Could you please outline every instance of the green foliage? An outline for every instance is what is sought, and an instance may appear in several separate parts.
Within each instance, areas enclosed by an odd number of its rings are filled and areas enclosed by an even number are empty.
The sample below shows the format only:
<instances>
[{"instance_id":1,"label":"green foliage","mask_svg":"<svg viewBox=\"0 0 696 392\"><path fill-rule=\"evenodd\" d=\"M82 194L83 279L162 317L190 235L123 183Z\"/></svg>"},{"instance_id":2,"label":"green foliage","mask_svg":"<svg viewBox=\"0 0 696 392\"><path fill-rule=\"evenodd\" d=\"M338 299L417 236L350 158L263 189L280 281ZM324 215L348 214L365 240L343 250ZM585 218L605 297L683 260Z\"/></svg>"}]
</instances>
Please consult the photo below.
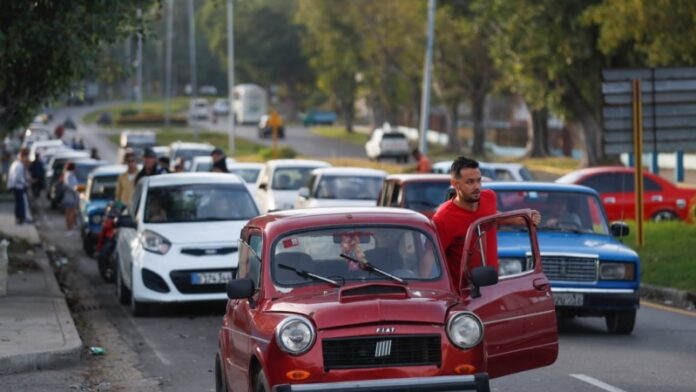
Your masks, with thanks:
<instances>
[{"instance_id":1,"label":"green foliage","mask_svg":"<svg viewBox=\"0 0 696 392\"><path fill-rule=\"evenodd\" d=\"M269 147L263 148L259 151L259 153L263 160L278 159L292 159L297 156L297 152L290 147L286 146L282 146L277 149L276 155L273 153L273 149Z\"/></svg>"},{"instance_id":2,"label":"green foliage","mask_svg":"<svg viewBox=\"0 0 696 392\"><path fill-rule=\"evenodd\" d=\"M352 132L346 132L343 128L336 126L322 126L318 127L315 127L311 129L312 134L328 138L339 139L347 141L347 142L363 146L369 139L369 135L364 133Z\"/></svg>"},{"instance_id":3,"label":"green foliage","mask_svg":"<svg viewBox=\"0 0 696 392\"><path fill-rule=\"evenodd\" d=\"M34 113L47 98L54 97L69 89L72 83L90 75L102 44L114 42L119 38L143 28L142 20L137 20L136 9L148 10L158 1L152 0L102 1L82 0L48 0L34 2L4 1L0 19L0 131L8 132L27 123Z\"/></svg>"}]
</instances>

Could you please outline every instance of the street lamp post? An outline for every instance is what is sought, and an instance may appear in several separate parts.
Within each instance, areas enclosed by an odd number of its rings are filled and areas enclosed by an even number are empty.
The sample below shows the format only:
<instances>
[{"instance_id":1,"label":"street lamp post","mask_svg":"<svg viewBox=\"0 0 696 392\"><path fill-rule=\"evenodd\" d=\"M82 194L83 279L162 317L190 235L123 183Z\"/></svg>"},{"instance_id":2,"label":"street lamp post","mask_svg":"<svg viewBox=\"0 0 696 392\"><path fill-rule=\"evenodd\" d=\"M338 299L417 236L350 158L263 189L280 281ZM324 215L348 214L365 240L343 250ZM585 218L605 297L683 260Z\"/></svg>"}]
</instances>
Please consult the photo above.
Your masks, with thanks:
<instances>
[{"instance_id":1,"label":"street lamp post","mask_svg":"<svg viewBox=\"0 0 696 392\"><path fill-rule=\"evenodd\" d=\"M230 112L228 118L229 155L233 157L235 156L235 138L236 134L234 117L236 116L233 109L234 87L234 48L233 25L233 0L227 0L227 28L228 50L228 101L230 108Z\"/></svg>"},{"instance_id":2,"label":"street lamp post","mask_svg":"<svg viewBox=\"0 0 696 392\"><path fill-rule=\"evenodd\" d=\"M435 0L429 0L428 5L428 15L427 40L423 74L422 96L420 120L420 134L419 149L423 154L427 154L428 149L427 138L426 136L429 125L430 102L431 84L432 60L432 56L434 32L434 24Z\"/></svg>"},{"instance_id":3,"label":"street lamp post","mask_svg":"<svg viewBox=\"0 0 696 392\"><path fill-rule=\"evenodd\" d=\"M142 35L139 31L137 34L137 44L136 59L137 63L136 78L137 89L136 96L138 107L138 112L141 113L143 112L143 104L142 81ZM139 23L141 23L142 13L142 9L137 9L137 15Z\"/></svg>"},{"instance_id":4,"label":"street lamp post","mask_svg":"<svg viewBox=\"0 0 696 392\"><path fill-rule=\"evenodd\" d=\"M194 4L194 0L188 0L189 32L189 46L190 68L191 85L192 91L191 98L195 100L197 96L197 84L196 55L195 37ZM194 132L194 140L197 141L199 140L197 127L194 127L193 134Z\"/></svg>"},{"instance_id":5,"label":"street lamp post","mask_svg":"<svg viewBox=\"0 0 696 392\"><path fill-rule=\"evenodd\" d=\"M165 71L166 75L165 108L165 125L167 128L170 124L171 110L171 96L172 90L171 86L172 58L173 14L173 0L168 0L167 3L166 37L166 67Z\"/></svg>"}]
</instances>

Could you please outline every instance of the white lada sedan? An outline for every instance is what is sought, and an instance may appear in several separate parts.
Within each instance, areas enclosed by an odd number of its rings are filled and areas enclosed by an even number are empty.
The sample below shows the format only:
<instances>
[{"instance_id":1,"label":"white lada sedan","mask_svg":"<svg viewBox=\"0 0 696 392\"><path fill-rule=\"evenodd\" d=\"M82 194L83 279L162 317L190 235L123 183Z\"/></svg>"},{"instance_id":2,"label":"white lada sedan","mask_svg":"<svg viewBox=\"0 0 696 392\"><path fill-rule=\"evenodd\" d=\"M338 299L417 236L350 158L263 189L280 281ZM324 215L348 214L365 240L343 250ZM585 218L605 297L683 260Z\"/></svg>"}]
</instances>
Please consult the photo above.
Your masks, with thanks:
<instances>
[{"instance_id":1,"label":"white lada sedan","mask_svg":"<svg viewBox=\"0 0 696 392\"><path fill-rule=\"evenodd\" d=\"M259 214L259 209L241 177L215 173L179 173L145 177L137 184L126 215L119 217L117 224L118 230L117 253L117 294L121 303L130 305L133 315L138 316L146 315L152 303L166 303L191 301L226 300L226 283L233 278L238 262L238 242L241 230L249 219Z\"/></svg>"}]
</instances>

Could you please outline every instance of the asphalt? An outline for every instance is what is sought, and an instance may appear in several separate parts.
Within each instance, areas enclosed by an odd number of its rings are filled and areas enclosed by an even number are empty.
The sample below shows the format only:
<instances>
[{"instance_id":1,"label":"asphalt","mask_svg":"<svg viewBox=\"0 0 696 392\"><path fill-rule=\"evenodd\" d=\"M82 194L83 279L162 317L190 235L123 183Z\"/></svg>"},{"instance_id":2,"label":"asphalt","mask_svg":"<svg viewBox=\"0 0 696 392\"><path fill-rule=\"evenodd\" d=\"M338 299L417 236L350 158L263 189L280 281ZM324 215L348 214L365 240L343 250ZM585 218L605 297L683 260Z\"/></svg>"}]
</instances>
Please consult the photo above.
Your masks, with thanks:
<instances>
[{"instance_id":1,"label":"asphalt","mask_svg":"<svg viewBox=\"0 0 696 392\"><path fill-rule=\"evenodd\" d=\"M24 255L12 254L10 262L20 258L29 261L30 268L20 269L7 275L7 294L0 297L0 375L69 366L80 362L83 345L74 323L64 295L58 284L45 252L42 248L35 225L15 225L12 203L2 202L0 206L0 236L16 241L23 240L31 245Z\"/></svg>"}]
</instances>

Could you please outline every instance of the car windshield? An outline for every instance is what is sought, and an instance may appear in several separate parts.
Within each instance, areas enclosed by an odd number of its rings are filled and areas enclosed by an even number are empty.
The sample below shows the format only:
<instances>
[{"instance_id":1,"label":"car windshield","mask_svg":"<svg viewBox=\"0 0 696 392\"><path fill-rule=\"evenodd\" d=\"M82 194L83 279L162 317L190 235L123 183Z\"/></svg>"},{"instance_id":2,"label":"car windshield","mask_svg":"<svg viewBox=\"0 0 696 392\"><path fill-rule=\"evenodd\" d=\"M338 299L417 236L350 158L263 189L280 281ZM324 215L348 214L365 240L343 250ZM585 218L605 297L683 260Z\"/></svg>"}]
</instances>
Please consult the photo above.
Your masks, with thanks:
<instances>
[{"instance_id":1,"label":"car windshield","mask_svg":"<svg viewBox=\"0 0 696 392\"><path fill-rule=\"evenodd\" d=\"M189 184L183 185L156 187L149 189L147 199L145 211L145 223L169 223L214 221L247 220L259 214L254 202L246 187L242 185L230 184Z\"/></svg>"},{"instance_id":2,"label":"car windshield","mask_svg":"<svg viewBox=\"0 0 696 392\"><path fill-rule=\"evenodd\" d=\"M90 172L102 164L76 164L75 167L74 173L77 179L78 183L83 184L87 183L87 178Z\"/></svg>"},{"instance_id":3,"label":"car windshield","mask_svg":"<svg viewBox=\"0 0 696 392\"><path fill-rule=\"evenodd\" d=\"M233 169L229 169L230 173L238 175L243 178L246 183L256 183L257 179L261 169L247 168L235 168Z\"/></svg>"},{"instance_id":4,"label":"car windshield","mask_svg":"<svg viewBox=\"0 0 696 392\"><path fill-rule=\"evenodd\" d=\"M198 172L209 172L212 166L212 161L210 162L199 162L197 163L195 171Z\"/></svg>"},{"instance_id":5,"label":"car windshield","mask_svg":"<svg viewBox=\"0 0 696 392\"><path fill-rule=\"evenodd\" d=\"M317 186L315 193L315 197L321 199L368 200L376 200L382 185L383 177L367 176L322 176Z\"/></svg>"},{"instance_id":6,"label":"car windshield","mask_svg":"<svg viewBox=\"0 0 696 392\"><path fill-rule=\"evenodd\" d=\"M310 174L316 167L282 167L284 168L279 168L274 171L271 188L275 190L296 190L305 185Z\"/></svg>"},{"instance_id":7,"label":"car windshield","mask_svg":"<svg viewBox=\"0 0 696 392\"><path fill-rule=\"evenodd\" d=\"M538 231L552 231L582 233L592 233L608 235L609 231L604 212L597 197L591 194L555 191L496 191L498 198L498 210L503 211L530 208L540 211L543 221L537 226Z\"/></svg>"},{"instance_id":8,"label":"car windshield","mask_svg":"<svg viewBox=\"0 0 696 392\"><path fill-rule=\"evenodd\" d=\"M405 208L411 209L417 211L434 211L438 208L440 204L446 200L447 191L450 187L450 182L441 181L437 182L422 182L410 183L406 185L404 193L405 201Z\"/></svg>"},{"instance_id":9,"label":"car windshield","mask_svg":"<svg viewBox=\"0 0 696 392\"><path fill-rule=\"evenodd\" d=\"M92 178L89 195L90 200L98 199L102 199L113 200L115 196L116 185L118 176L116 175L111 175L107 176L96 176Z\"/></svg>"},{"instance_id":10,"label":"car windshield","mask_svg":"<svg viewBox=\"0 0 696 392\"><path fill-rule=\"evenodd\" d=\"M178 158L182 158L185 161L190 162L194 157L199 156L209 156L213 148L209 149L177 149L173 159L175 162Z\"/></svg>"},{"instance_id":11,"label":"car windshield","mask_svg":"<svg viewBox=\"0 0 696 392\"><path fill-rule=\"evenodd\" d=\"M326 229L318 229L288 234L278 239L272 246L272 266L271 271L274 282L281 286L291 286L307 284L321 284L321 282L299 274L294 269L307 272L339 282L384 280L395 281L387 275L406 280L427 280L439 278L441 271L441 265L432 239L423 232L407 227L354 226ZM350 260L361 260L362 264ZM372 270L368 265L373 267L379 271Z\"/></svg>"}]
</instances>

